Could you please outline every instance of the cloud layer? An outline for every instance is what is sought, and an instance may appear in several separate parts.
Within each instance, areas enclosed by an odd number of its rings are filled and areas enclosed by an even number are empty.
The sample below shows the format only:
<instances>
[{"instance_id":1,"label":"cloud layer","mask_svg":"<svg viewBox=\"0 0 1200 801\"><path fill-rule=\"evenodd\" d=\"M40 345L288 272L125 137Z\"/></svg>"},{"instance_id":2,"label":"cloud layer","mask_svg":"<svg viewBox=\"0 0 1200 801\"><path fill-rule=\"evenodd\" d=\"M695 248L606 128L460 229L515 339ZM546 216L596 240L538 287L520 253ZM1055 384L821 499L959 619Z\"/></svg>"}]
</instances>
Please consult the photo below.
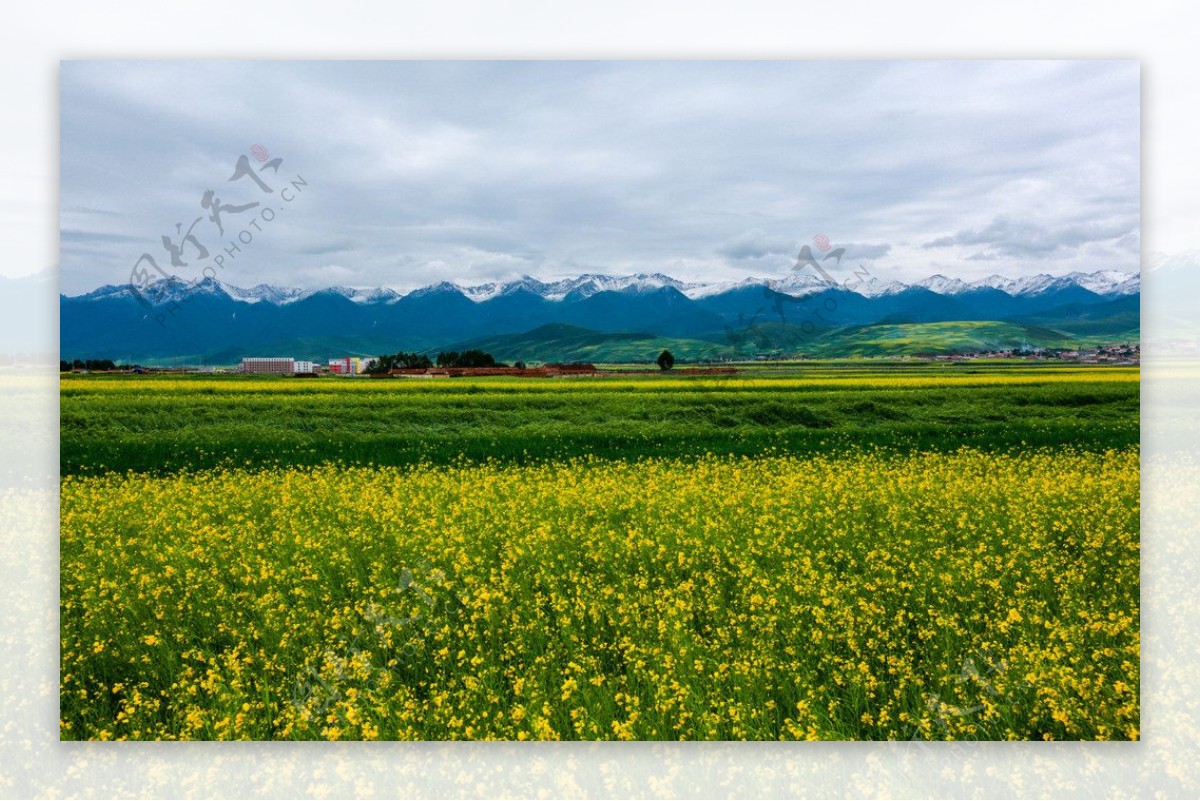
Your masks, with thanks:
<instances>
[{"instance_id":1,"label":"cloud layer","mask_svg":"<svg viewBox=\"0 0 1200 801\"><path fill-rule=\"evenodd\" d=\"M935 272L970 278L988 274L1137 268L1139 207L1138 66L1135 62L209 62L199 63L67 62L62 67L62 288L70 294L125 280L143 252L166 270L190 278L232 244L240 246L211 269L233 284L389 286L402 289L443 280L478 283L530 273L547 279L589 271L658 271L700 281L786 273L799 247L821 233L846 251L845 264L868 260L880 277L914 280ZM226 234L220 237L201 201L209 189L229 207L260 202L245 212L222 211ZM193 232L210 255L183 243L183 267L172 268L163 235L176 245L198 216ZM229 182L241 155L273 192L262 191L248 174ZM286 204L279 195L296 176L307 184ZM257 143L269 152L262 162L250 150Z\"/></svg>"}]
</instances>

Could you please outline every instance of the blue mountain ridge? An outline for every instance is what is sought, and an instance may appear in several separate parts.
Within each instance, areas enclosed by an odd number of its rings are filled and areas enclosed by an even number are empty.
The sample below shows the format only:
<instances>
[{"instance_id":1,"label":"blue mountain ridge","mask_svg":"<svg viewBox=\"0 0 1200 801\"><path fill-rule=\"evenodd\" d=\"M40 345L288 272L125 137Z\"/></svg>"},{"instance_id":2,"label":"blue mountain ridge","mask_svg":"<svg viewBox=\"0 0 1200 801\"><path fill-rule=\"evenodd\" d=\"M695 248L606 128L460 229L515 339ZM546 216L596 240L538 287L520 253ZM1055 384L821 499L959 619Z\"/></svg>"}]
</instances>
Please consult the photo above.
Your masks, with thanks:
<instances>
[{"instance_id":1,"label":"blue mountain ridge","mask_svg":"<svg viewBox=\"0 0 1200 801\"><path fill-rule=\"evenodd\" d=\"M443 283L402 295L386 291L365 297L337 287L305 294L294 292L282 303L279 289L259 287L265 297L250 303L211 279L191 285L174 279L151 287L139 298L125 287L105 287L77 297L60 296L60 350L65 358L110 358L123 361L216 360L236 361L236 355L292 355L298 358L324 358L348 353L366 355L403 350L435 351L467 340L526 332L555 323L606 334L636 332L652 336L730 344L743 332L774 326L823 330L881 324L963 321L1020 321L1074 333L1091 333L1089 320L1106 333L1120 334L1138 330L1138 292L1117 296L1100 294L1070 281L1052 281L1045 290L1015 295L991 287L975 287L953 294L941 294L917 285L870 297L833 286L799 298L763 285L740 285L692 298L674 284L569 291L556 300L537 293L542 284L517 283L478 301L453 284Z\"/></svg>"}]
</instances>

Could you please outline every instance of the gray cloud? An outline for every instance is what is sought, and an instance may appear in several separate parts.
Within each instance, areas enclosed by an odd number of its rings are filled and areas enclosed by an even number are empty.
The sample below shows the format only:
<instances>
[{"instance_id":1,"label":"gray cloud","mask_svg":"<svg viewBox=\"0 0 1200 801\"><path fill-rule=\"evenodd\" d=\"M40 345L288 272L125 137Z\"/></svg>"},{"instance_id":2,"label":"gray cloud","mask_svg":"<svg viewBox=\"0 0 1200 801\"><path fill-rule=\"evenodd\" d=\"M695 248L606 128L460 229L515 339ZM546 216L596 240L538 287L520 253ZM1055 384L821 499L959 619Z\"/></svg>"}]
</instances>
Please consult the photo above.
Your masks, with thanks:
<instances>
[{"instance_id":1,"label":"gray cloud","mask_svg":"<svg viewBox=\"0 0 1200 801\"><path fill-rule=\"evenodd\" d=\"M686 280L717 280L786 272L798 246L822 231L854 257L906 280L940 272L971 277L973 252L993 255L997 271L1050 270L1137 266L1137 251L1127 245L1139 218L1139 73L1135 62L403 62L65 62L62 67L61 193L63 229L62 252L62 290L71 294L126 279L142 251L164 258L160 237L202 214L203 192L212 189L227 203L273 200L246 179L229 182L236 160L258 142L282 160L278 180L301 174L310 186L224 268L221 279L240 285L317 283L332 278L402 289L441 280L499 281L532 271L545 278L588 271L664 271ZM231 244L205 221L197 230L212 251ZM923 243L941 242L936 269Z\"/></svg>"},{"instance_id":2,"label":"gray cloud","mask_svg":"<svg viewBox=\"0 0 1200 801\"><path fill-rule=\"evenodd\" d=\"M791 254L798 249L795 238L772 236L760 229L755 228L747 231L727 241L717 248L717 253L732 260L758 259L772 255Z\"/></svg>"},{"instance_id":3,"label":"gray cloud","mask_svg":"<svg viewBox=\"0 0 1200 801\"><path fill-rule=\"evenodd\" d=\"M61 229L60 234L60 241L64 243L84 243L88 244L111 243L119 243L123 244L139 242L140 238L129 234L109 232L84 231L67 229Z\"/></svg>"},{"instance_id":4,"label":"gray cloud","mask_svg":"<svg viewBox=\"0 0 1200 801\"><path fill-rule=\"evenodd\" d=\"M868 244L852 243L843 245L839 243L834 243L840 247L844 247L846 251L845 258L851 260L875 260L880 259L888 255L892 251L892 246L888 244Z\"/></svg>"},{"instance_id":5,"label":"gray cloud","mask_svg":"<svg viewBox=\"0 0 1200 801\"><path fill-rule=\"evenodd\" d=\"M297 252L309 255L329 255L337 253L351 252L357 249L356 243L349 241L328 241L306 246L297 247Z\"/></svg>"},{"instance_id":6,"label":"gray cloud","mask_svg":"<svg viewBox=\"0 0 1200 801\"><path fill-rule=\"evenodd\" d=\"M1069 223L1056 227L1046 226L1031 221L999 216L983 228L962 230L951 236L943 236L925 243L922 247L928 249L957 246L985 246L986 250L967 256L969 260L995 259L1004 256L1039 258L1048 258L1061 251L1073 249L1089 244L1114 240L1126 243L1131 235L1136 236L1136 221L1126 220Z\"/></svg>"}]
</instances>

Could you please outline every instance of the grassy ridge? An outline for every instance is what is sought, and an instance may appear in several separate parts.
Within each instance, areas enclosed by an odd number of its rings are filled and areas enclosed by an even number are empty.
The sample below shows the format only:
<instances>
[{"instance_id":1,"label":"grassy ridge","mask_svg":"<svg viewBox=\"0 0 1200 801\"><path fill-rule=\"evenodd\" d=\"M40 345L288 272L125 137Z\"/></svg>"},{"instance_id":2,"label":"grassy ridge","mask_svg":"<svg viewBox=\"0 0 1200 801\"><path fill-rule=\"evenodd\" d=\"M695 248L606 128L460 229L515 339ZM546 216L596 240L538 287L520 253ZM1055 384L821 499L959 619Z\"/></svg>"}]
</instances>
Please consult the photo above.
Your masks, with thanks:
<instances>
[{"instance_id":1,"label":"grassy ridge","mask_svg":"<svg viewBox=\"0 0 1200 801\"><path fill-rule=\"evenodd\" d=\"M927 323L882 323L858 326L834 327L808 320L806 326L760 318L713 333L709 339L666 338L644 333L606 333L564 324L549 324L527 332L478 338L453 345L454 350L480 348L504 360L584 362L651 362L664 347L681 360L753 358L756 353L776 350L825 358L848 358L973 352L1021 347L1068 348L1139 341L1137 313L1099 319L1088 317L1084 308L1079 319L1018 321L958 321Z\"/></svg>"},{"instance_id":2,"label":"grassy ridge","mask_svg":"<svg viewBox=\"0 0 1200 801\"><path fill-rule=\"evenodd\" d=\"M636 332L618 333L602 332L565 324L548 324L527 332L477 338L450 346L445 349L460 351L476 348L492 354L499 360L511 362L518 360L569 363L613 362L617 363L652 362L662 350L669 349L679 360L695 360L750 355L735 347L698 339L674 338Z\"/></svg>"},{"instance_id":3,"label":"grassy ridge","mask_svg":"<svg viewBox=\"0 0 1200 801\"><path fill-rule=\"evenodd\" d=\"M1136 370L1005 366L971 368L818 366L800 369L760 370L734 376L674 378L657 375L586 379L321 380L307 381L253 377L202 378L92 377L62 379L61 473L164 472L217 466L311 465L327 462L391 465L496 458L515 462L589 454L618 459L710 453L753 454L772 447L788 452L829 452L877 445L908 450L942 450L965 445L985 449L1064 445L1099 450L1138 443L1138 383Z\"/></svg>"},{"instance_id":4,"label":"grassy ridge","mask_svg":"<svg viewBox=\"0 0 1200 801\"><path fill-rule=\"evenodd\" d=\"M956 353L1014 348L1026 344L1032 347L1065 348L1077 347L1086 342L1083 338L1052 329L1007 322L983 321L961 321L956 322L881 324L841 329L815 340L807 350L815 355L849 357L943 353ZM1135 331L1131 341L1138 341ZM1100 338L1107 342L1112 338Z\"/></svg>"}]
</instances>

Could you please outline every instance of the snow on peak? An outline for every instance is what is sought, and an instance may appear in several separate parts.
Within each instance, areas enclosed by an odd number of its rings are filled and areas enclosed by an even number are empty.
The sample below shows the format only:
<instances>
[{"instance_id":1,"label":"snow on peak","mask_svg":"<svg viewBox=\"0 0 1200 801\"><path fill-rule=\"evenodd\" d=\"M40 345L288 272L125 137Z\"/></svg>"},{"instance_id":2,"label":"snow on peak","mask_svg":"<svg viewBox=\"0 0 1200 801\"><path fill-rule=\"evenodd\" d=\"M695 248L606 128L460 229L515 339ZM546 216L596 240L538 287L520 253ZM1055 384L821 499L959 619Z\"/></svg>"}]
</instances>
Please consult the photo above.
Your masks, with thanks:
<instances>
[{"instance_id":1,"label":"snow on peak","mask_svg":"<svg viewBox=\"0 0 1200 801\"><path fill-rule=\"evenodd\" d=\"M1015 284L1015 280L999 275L994 274L983 279L971 283L969 286L973 288L989 288L1012 294Z\"/></svg>"},{"instance_id":2,"label":"snow on peak","mask_svg":"<svg viewBox=\"0 0 1200 801\"><path fill-rule=\"evenodd\" d=\"M814 273L806 271L791 271L784 278L768 280L764 282L771 290L793 297L802 297L838 287L837 283L829 281Z\"/></svg>"},{"instance_id":3,"label":"snow on peak","mask_svg":"<svg viewBox=\"0 0 1200 801\"><path fill-rule=\"evenodd\" d=\"M1013 285L1013 291L1009 294L1020 295L1037 295L1053 289L1069 286L1071 282L1063 277L1057 277L1047 274L1035 274L1037 275L1025 276L1017 279Z\"/></svg>"},{"instance_id":4,"label":"snow on peak","mask_svg":"<svg viewBox=\"0 0 1200 801\"><path fill-rule=\"evenodd\" d=\"M1082 288L1100 295L1117 296L1132 294L1140 291L1140 273L1114 270L1101 270L1090 273L1076 272L1060 276L1038 274L1012 278L996 275L969 282L940 275L935 275L914 284L938 293L952 295L971 290L988 288L998 290L1013 296L1025 296L1042 294L1048 291L1066 289L1073 286Z\"/></svg>"},{"instance_id":5,"label":"snow on peak","mask_svg":"<svg viewBox=\"0 0 1200 801\"><path fill-rule=\"evenodd\" d=\"M406 297L413 298L419 298L427 295L451 293L465 294L463 289L455 284L447 281L443 281L435 284L419 288L409 293Z\"/></svg>"},{"instance_id":6,"label":"snow on peak","mask_svg":"<svg viewBox=\"0 0 1200 801\"><path fill-rule=\"evenodd\" d=\"M1125 295L1140 291L1140 273L1130 273L1114 270L1101 270L1090 274L1078 272L1074 272L1065 277L1072 280L1076 285L1100 295Z\"/></svg>"},{"instance_id":7,"label":"snow on peak","mask_svg":"<svg viewBox=\"0 0 1200 801\"><path fill-rule=\"evenodd\" d=\"M460 287L460 291L471 300L477 302L484 302L500 295L504 290L505 284L494 282L484 284L466 287Z\"/></svg>"},{"instance_id":8,"label":"snow on peak","mask_svg":"<svg viewBox=\"0 0 1200 801\"><path fill-rule=\"evenodd\" d=\"M887 281L873 276L866 280L856 282L848 280L843 287L847 290L869 298L879 297L897 294L909 288L907 284L894 280Z\"/></svg>"},{"instance_id":9,"label":"snow on peak","mask_svg":"<svg viewBox=\"0 0 1200 801\"><path fill-rule=\"evenodd\" d=\"M527 291L551 301L560 301L570 296L574 298L586 298L603 291L625 292L634 293L658 289L669 286L678 289L690 286L671 277L659 273L651 274L642 273L620 276L587 273L575 277L545 282L527 275L510 282L494 282L472 286L459 287L460 291L473 301L481 302L522 290Z\"/></svg>"},{"instance_id":10,"label":"snow on peak","mask_svg":"<svg viewBox=\"0 0 1200 801\"><path fill-rule=\"evenodd\" d=\"M720 294L740 288L762 286L766 285L766 281L762 279L749 278L739 281L729 281L713 283L698 283L689 285L681 291L690 299L695 300Z\"/></svg>"},{"instance_id":11,"label":"snow on peak","mask_svg":"<svg viewBox=\"0 0 1200 801\"><path fill-rule=\"evenodd\" d=\"M302 294L302 290L278 287L270 284L261 283L249 289L245 289L228 284L221 284L224 291L231 297L237 300L248 303L266 302L272 304L279 305L295 299Z\"/></svg>"},{"instance_id":12,"label":"snow on peak","mask_svg":"<svg viewBox=\"0 0 1200 801\"><path fill-rule=\"evenodd\" d=\"M630 275L612 275L592 273L547 282L526 275L516 280L465 286L445 281L416 289L407 296L415 298L437 293L458 293L477 303L524 291L554 302L582 300L601 292L644 293L672 287L694 301L747 287L763 287L798 298L837 288L841 288L871 298L895 294L916 286L946 296L990 287L1014 296L1038 295L1050 291L1079 287L1102 296L1118 297L1140 292L1140 273L1109 269L1056 276L1045 274L1027 275L1016 278L994 275L968 282L938 273L910 284L872 276L839 284L808 270L793 270L780 277L700 282L684 282L662 273L638 273ZM403 295L389 288L360 289L338 286L317 290L303 290L262 283L246 289L207 278L200 281L187 281L172 275L139 288L131 285L106 285L78 297L89 301L137 294L155 304L175 301L201 294L227 297L239 302L283 305L319 294L335 294L359 304L388 304L397 302Z\"/></svg>"},{"instance_id":13,"label":"snow on peak","mask_svg":"<svg viewBox=\"0 0 1200 801\"><path fill-rule=\"evenodd\" d=\"M911 286L921 287L938 294L947 295L959 294L967 289L968 285L959 278L949 278L941 274L936 274L915 283ZM993 278L998 278L998 276L993 276Z\"/></svg>"}]
</instances>

